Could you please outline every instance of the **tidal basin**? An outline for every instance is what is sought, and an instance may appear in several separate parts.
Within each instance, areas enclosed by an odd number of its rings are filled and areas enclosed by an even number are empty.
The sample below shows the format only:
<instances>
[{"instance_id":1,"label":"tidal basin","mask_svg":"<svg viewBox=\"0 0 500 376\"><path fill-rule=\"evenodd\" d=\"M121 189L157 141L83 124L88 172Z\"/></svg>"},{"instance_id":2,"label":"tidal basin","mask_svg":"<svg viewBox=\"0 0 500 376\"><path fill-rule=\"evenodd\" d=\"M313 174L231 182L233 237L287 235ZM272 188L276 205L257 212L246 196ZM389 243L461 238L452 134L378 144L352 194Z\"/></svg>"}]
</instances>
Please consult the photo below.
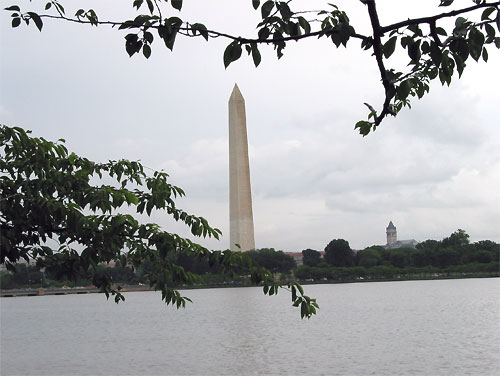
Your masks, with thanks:
<instances>
[{"instance_id":1,"label":"tidal basin","mask_svg":"<svg viewBox=\"0 0 500 376\"><path fill-rule=\"evenodd\" d=\"M318 299L320 309L311 320L301 320L299 311L291 306L289 292L281 290L277 297L265 297L259 287L188 290L182 292L194 301L183 310L177 310L162 304L160 292L131 292L125 294L126 301L117 305L102 294L1 298L1 375L328 375L500 375L500 278L477 279L414 281L312 285L304 286L307 294Z\"/></svg>"}]
</instances>

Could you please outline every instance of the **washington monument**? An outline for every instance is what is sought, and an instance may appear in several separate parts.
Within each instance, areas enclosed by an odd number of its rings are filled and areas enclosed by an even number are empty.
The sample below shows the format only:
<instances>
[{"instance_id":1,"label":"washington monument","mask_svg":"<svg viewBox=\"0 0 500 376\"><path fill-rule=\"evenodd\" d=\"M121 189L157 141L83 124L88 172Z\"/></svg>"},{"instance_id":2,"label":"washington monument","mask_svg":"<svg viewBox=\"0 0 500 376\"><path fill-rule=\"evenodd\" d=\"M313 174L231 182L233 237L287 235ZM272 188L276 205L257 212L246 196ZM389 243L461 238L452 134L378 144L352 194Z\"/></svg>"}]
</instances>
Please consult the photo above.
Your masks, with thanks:
<instances>
[{"instance_id":1,"label":"washington monument","mask_svg":"<svg viewBox=\"0 0 500 376\"><path fill-rule=\"evenodd\" d=\"M233 251L246 251L255 249L254 231L253 220L248 151L245 105L244 99L236 83L228 102L229 112L229 165L230 187L230 249ZM235 245L239 244L240 249Z\"/></svg>"}]
</instances>

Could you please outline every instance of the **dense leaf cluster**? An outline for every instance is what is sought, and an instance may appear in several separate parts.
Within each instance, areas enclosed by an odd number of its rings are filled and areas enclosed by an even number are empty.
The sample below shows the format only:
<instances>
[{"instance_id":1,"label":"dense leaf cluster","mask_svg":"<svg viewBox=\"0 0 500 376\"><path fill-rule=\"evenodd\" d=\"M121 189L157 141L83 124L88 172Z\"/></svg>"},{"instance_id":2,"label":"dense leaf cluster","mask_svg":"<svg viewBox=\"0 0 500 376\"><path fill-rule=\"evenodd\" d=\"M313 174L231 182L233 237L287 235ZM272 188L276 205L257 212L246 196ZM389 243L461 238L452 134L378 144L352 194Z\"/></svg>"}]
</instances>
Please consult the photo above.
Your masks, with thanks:
<instances>
[{"instance_id":1,"label":"dense leaf cluster","mask_svg":"<svg viewBox=\"0 0 500 376\"><path fill-rule=\"evenodd\" d=\"M385 117L396 114L404 107L410 107L411 97L422 98L430 89L430 81L437 79L444 85L449 85L456 72L460 78L469 60L488 62L488 46L500 47L500 1L472 0L472 6L454 9L425 17L405 20L389 25L381 26L375 0L360 0L366 7L373 31L369 36L357 33L346 12L339 9L337 5L329 3L321 10L297 10L292 7L293 1L266 0L252 0L252 7L260 13L261 20L256 26L257 36L253 38L236 36L207 28L204 24L185 21L178 16L183 4L183 0L133 0L132 5L139 14L133 19L120 21L102 21L93 9L78 9L73 16L69 16L59 0L51 0L46 3L45 12L22 11L17 4L4 8L12 14L12 26L17 27L23 22L29 25L31 20L38 29L42 30L44 18L56 19L93 25L110 25L120 30L130 31L125 37L125 48L130 57L141 52L146 59L151 56L154 39L159 38L168 49L172 50L178 36L203 38L207 41L212 38L222 37L231 40L223 54L223 63L226 68L241 57L244 48L257 67L262 62L259 48L263 45L272 45L280 59L288 42L310 38L328 38L336 48L345 47L352 40L359 40L361 48L374 56L385 93L381 110L377 111L372 105L365 103L369 110L368 118L356 123L355 128L364 136L377 128ZM403 71L388 67L389 60L397 50L407 57L407 68ZM438 6L448 10L454 4L454 0L440 0ZM449 20L454 20L454 26L449 27Z\"/></svg>"},{"instance_id":2,"label":"dense leaf cluster","mask_svg":"<svg viewBox=\"0 0 500 376\"><path fill-rule=\"evenodd\" d=\"M267 269L252 266L249 255L228 251L211 251L188 239L162 229L155 223L142 223L141 218L155 210L159 210L188 226L194 236L219 238L221 231L210 226L205 218L189 214L176 206L174 199L184 195L183 190L169 183L166 172L149 171L138 162L124 160L97 163L67 151L62 139L55 143L31 136L25 130L0 125L0 262L13 272L19 259L34 260L57 278L76 279L90 269L94 270L101 264L116 261L137 269L147 262L150 267L148 279L151 286L161 291L164 302L182 307L190 300L171 287L195 282L196 276L177 263L184 253L212 265L217 264L220 272L244 270L255 284L261 283L273 292L281 286ZM117 302L125 299L109 274L93 273L92 283L108 295L113 294ZM314 307L311 303L303 317L311 317ZM301 295L293 299L294 303L306 298Z\"/></svg>"}]
</instances>

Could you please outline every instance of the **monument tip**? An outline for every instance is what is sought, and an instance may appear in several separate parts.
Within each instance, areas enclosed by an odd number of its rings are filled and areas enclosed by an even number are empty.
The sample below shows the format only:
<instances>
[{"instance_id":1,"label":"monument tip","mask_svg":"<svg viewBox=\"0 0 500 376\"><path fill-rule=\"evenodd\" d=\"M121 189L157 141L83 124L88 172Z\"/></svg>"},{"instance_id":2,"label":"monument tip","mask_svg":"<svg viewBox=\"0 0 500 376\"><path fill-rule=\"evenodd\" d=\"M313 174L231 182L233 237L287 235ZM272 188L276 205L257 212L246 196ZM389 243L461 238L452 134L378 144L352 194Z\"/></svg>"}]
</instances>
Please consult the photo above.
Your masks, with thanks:
<instances>
[{"instance_id":1,"label":"monument tip","mask_svg":"<svg viewBox=\"0 0 500 376\"><path fill-rule=\"evenodd\" d=\"M239 89L238 85L235 83L233 90L230 97L230 100L243 99L243 97L240 90Z\"/></svg>"}]
</instances>

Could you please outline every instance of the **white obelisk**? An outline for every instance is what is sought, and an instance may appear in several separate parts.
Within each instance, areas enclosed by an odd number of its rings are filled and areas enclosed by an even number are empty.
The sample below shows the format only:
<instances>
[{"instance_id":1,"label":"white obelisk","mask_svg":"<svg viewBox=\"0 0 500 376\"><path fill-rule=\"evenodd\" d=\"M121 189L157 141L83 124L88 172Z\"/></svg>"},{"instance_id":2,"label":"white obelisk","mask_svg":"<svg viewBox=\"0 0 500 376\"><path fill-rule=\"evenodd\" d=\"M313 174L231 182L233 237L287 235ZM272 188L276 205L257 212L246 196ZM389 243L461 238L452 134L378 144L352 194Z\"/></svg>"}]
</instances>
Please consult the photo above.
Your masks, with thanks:
<instances>
[{"instance_id":1,"label":"white obelisk","mask_svg":"<svg viewBox=\"0 0 500 376\"><path fill-rule=\"evenodd\" d=\"M244 99L236 83L230 97L228 105L229 109L229 164L230 186L230 249L234 251L246 251L255 249L253 218L249 165L245 104ZM239 248L235 244L239 244Z\"/></svg>"}]
</instances>

